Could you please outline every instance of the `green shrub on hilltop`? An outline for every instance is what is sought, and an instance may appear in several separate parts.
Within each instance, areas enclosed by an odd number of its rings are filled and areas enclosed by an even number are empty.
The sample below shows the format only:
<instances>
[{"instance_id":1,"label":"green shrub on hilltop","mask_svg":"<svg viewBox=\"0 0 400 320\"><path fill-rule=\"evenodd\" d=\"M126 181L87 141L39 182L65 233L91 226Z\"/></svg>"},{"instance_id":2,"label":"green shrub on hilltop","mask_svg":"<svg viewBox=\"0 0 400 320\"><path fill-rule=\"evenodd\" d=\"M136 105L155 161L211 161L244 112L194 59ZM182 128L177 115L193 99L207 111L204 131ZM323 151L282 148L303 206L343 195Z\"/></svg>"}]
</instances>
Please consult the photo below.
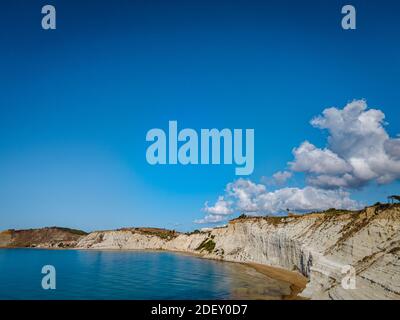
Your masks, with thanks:
<instances>
[{"instance_id":1,"label":"green shrub on hilltop","mask_svg":"<svg viewBox=\"0 0 400 320\"><path fill-rule=\"evenodd\" d=\"M196 229L190 232L186 232L186 235L200 234L202 232L200 230Z\"/></svg>"},{"instance_id":2,"label":"green shrub on hilltop","mask_svg":"<svg viewBox=\"0 0 400 320\"><path fill-rule=\"evenodd\" d=\"M55 227L56 229L67 232L78 235L86 235L88 234L84 231L76 229L65 228L61 227Z\"/></svg>"}]
</instances>

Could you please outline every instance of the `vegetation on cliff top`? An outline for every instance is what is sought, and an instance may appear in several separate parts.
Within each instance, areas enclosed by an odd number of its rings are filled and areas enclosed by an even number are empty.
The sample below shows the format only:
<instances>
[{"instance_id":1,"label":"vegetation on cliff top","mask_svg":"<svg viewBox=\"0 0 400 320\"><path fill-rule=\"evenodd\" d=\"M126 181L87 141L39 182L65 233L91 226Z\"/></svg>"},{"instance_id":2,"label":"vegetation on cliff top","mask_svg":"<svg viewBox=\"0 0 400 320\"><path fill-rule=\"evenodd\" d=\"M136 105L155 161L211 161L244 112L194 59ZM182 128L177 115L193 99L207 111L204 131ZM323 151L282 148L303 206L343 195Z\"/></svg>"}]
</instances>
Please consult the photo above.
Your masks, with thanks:
<instances>
[{"instance_id":1,"label":"vegetation on cliff top","mask_svg":"<svg viewBox=\"0 0 400 320\"><path fill-rule=\"evenodd\" d=\"M88 233L82 230L76 229L67 228L61 227L53 227L53 228L63 231L78 235L87 235Z\"/></svg>"},{"instance_id":2,"label":"vegetation on cliff top","mask_svg":"<svg viewBox=\"0 0 400 320\"><path fill-rule=\"evenodd\" d=\"M25 229L16 230L14 229L9 229L2 232L3 233L7 233L11 234L18 233L37 232L41 232L45 231L49 232L54 231L60 231L72 234L77 235L83 236L88 234L88 233L82 230L69 228L52 226L52 227L37 228Z\"/></svg>"},{"instance_id":3,"label":"vegetation on cliff top","mask_svg":"<svg viewBox=\"0 0 400 320\"><path fill-rule=\"evenodd\" d=\"M234 223L248 219L249 221L254 220L260 220L260 219L268 221L275 225L292 221L293 219L297 219L303 217L307 217L318 216L324 218L332 218L340 215L351 214L355 216L363 212L368 208L373 208L375 211L377 213L384 210L400 207L400 203L382 203L378 202L373 205L360 210L353 210L339 209L331 208L324 211L316 211L300 214L296 214L288 212L284 215L276 215L254 216L247 216L246 214L242 214L236 218L230 220L230 223Z\"/></svg>"},{"instance_id":4,"label":"vegetation on cliff top","mask_svg":"<svg viewBox=\"0 0 400 320\"><path fill-rule=\"evenodd\" d=\"M141 227L139 228L133 228L127 229L132 232L136 232L142 234L152 236L156 236L162 239L169 240L171 240L175 238L180 234L174 230L171 230L159 228L147 228ZM128 230L126 229L119 229L122 230Z\"/></svg>"},{"instance_id":5,"label":"vegetation on cliff top","mask_svg":"<svg viewBox=\"0 0 400 320\"><path fill-rule=\"evenodd\" d=\"M10 229L0 233L0 247L35 247L44 245L50 247L69 247L74 246L75 242L88 233L81 230L67 228L53 227L47 227L40 229L34 229L18 230Z\"/></svg>"}]
</instances>

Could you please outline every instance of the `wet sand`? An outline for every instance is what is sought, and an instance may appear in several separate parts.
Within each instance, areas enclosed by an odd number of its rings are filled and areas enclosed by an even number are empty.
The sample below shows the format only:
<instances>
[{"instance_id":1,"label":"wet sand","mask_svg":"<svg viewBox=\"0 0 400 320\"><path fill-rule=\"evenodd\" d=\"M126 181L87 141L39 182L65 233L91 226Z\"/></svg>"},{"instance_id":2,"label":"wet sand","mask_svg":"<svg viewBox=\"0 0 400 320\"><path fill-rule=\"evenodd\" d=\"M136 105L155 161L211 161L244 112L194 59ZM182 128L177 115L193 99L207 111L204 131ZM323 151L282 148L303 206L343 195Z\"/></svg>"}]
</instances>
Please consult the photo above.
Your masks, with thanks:
<instances>
[{"instance_id":1,"label":"wet sand","mask_svg":"<svg viewBox=\"0 0 400 320\"><path fill-rule=\"evenodd\" d=\"M268 277L290 284L291 292L289 295L283 295L282 298L284 300L305 300L305 298L300 297L299 294L303 291L306 286L308 279L304 276L297 272L291 271L284 269L270 266L256 263L242 263L245 265L254 268L258 272Z\"/></svg>"}]
</instances>

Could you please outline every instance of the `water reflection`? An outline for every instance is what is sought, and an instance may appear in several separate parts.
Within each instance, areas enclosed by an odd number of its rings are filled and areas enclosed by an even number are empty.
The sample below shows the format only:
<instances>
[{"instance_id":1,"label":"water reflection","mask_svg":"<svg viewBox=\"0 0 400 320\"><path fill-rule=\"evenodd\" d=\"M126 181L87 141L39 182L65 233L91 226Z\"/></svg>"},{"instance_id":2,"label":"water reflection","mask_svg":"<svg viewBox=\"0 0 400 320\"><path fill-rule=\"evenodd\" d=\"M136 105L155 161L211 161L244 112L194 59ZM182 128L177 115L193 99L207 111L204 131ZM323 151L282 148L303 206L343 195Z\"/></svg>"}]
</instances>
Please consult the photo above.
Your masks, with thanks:
<instances>
[{"instance_id":1,"label":"water reflection","mask_svg":"<svg viewBox=\"0 0 400 320\"><path fill-rule=\"evenodd\" d=\"M0 251L0 299L279 299L291 293L290 287L288 283L276 280L258 272L251 267L242 264L209 260L189 255L165 252L119 251L42 250L25 249L9 249ZM57 290L51 291L41 290L41 267L47 264L55 265L57 272Z\"/></svg>"}]
</instances>

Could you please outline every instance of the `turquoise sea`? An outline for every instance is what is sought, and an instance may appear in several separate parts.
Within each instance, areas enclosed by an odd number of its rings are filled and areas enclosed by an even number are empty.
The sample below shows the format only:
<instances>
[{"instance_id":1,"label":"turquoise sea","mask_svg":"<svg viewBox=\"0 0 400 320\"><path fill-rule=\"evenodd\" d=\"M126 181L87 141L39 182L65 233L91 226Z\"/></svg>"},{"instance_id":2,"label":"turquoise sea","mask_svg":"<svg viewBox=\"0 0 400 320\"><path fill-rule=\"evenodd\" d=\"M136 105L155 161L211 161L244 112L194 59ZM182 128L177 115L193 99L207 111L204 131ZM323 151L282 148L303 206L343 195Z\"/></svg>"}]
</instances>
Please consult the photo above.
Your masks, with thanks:
<instances>
[{"instance_id":1,"label":"turquoise sea","mask_svg":"<svg viewBox=\"0 0 400 320\"><path fill-rule=\"evenodd\" d=\"M257 272L253 268L237 263L222 262L203 259L188 255L165 252L58 250L24 249L0 249L0 299L223 299L278 298L291 292L287 283L275 280ZM53 265L56 270L56 290L43 290L41 283L44 276L41 272L43 265Z\"/></svg>"}]
</instances>

